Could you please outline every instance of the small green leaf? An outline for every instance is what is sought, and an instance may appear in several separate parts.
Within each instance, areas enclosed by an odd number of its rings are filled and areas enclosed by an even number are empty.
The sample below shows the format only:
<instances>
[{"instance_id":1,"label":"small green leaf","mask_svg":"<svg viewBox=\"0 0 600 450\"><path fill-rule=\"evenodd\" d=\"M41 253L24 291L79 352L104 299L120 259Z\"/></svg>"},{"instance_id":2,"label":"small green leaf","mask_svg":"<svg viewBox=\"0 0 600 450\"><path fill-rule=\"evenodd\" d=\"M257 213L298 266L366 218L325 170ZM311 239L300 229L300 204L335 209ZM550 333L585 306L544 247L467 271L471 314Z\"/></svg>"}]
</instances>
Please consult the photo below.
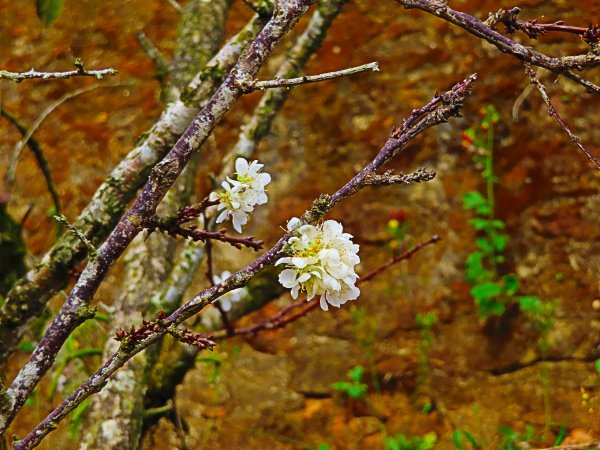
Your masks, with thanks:
<instances>
[{"instance_id":1,"label":"small green leaf","mask_svg":"<svg viewBox=\"0 0 600 450\"><path fill-rule=\"evenodd\" d=\"M485 300L493 298L501 294L503 289L498 284L491 282L486 282L473 287L470 292L473 297L477 300Z\"/></svg>"},{"instance_id":2,"label":"small green leaf","mask_svg":"<svg viewBox=\"0 0 600 450\"><path fill-rule=\"evenodd\" d=\"M364 369L363 367L359 365L351 369L348 373L348 377L352 380L356 382L358 382L361 380L364 373Z\"/></svg>"},{"instance_id":3,"label":"small green leaf","mask_svg":"<svg viewBox=\"0 0 600 450\"><path fill-rule=\"evenodd\" d=\"M472 434L466 431L463 431L463 434L475 449L480 449L481 447Z\"/></svg>"},{"instance_id":4,"label":"small green leaf","mask_svg":"<svg viewBox=\"0 0 600 450\"><path fill-rule=\"evenodd\" d=\"M492 241L489 239L484 237L480 237L475 240L475 242L478 248L483 251L486 255L490 254L494 251L494 247Z\"/></svg>"},{"instance_id":5,"label":"small green leaf","mask_svg":"<svg viewBox=\"0 0 600 450\"><path fill-rule=\"evenodd\" d=\"M489 227L490 221L486 219L476 217L469 220L469 222L476 230L480 231L485 229Z\"/></svg>"},{"instance_id":6,"label":"small green leaf","mask_svg":"<svg viewBox=\"0 0 600 450\"><path fill-rule=\"evenodd\" d=\"M459 450L465 450L465 449L462 443L461 431L457 430L455 430L452 435L452 439L456 448Z\"/></svg>"},{"instance_id":7,"label":"small green leaf","mask_svg":"<svg viewBox=\"0 0 600 450\"><path fill-rule=\"evenodd\" d=\"M493 232L495 233L490 233L490 238L496 251L500 252L504 251L507 245L508 241L508 236L504 234L500 234Z\"/></svg>"},{"instance_id":8,"label":"small green leaf","mask_svg":"<svg viewBox=\"0 0 600 450\"><path fill-rule=\"evenodd\" d=\"M542 302L539 297L533 296L519 296L518 300L521 310L526 313L534 315L539 315L543 314L544 310L544 306Z\"/></svg>"},{"instance_id":9,"label":"small green leaf","mask_svg":"<svg viewBox=\"0 0 600 450\"><path fill-rule=\"evenodd\" d=\"M478 208L486 205L489 209L489 205L486 199L477 191L471 191L463 195L463 201L465 209L473 209Z\"/></svg>"},{"instance_id":10,"label":"small green leaf","mask_svg":"<svg viewBox=\"0 0 600 450\"><path fill-rule=\"evenodd\" d=\"M486 318L492 315L501 315L505 309L505 305L501 302L497 300L491 299L476 299L476 303L479 305L478 314L481 318Z\"/></svg>"},{"instance_id":11,"label":"small green leaf","mask_svg":"<svg viewBox=\"0 0 600 450\"><path fill-rule=\"evenodd\" d=\"M595 361L595 368L598 374L600 375L600 358Z\"/></svg>"},{"instance_id":12,"label":"small green leaf","mask_svg":"<svg viewBox=\"0 0 600 450\"><path fill-rule=\"evenodd\" d=\"M48 27L54 23L58 18L62 9L63 5L63 0L36 0L36 12L38 17L44 25L44 26Z\"/></svg>"},{"instance_id":13,"label":"small green leaf","mask_svg":"<svg viewBox=\"0 0 600 450\"><path fill-rule=\"evenodd\" d=\"M503 277L504 291L506 295L512 296L518 292L520 282L518 277L513 274L508 274Z\"/></svg>"}]
</instances>

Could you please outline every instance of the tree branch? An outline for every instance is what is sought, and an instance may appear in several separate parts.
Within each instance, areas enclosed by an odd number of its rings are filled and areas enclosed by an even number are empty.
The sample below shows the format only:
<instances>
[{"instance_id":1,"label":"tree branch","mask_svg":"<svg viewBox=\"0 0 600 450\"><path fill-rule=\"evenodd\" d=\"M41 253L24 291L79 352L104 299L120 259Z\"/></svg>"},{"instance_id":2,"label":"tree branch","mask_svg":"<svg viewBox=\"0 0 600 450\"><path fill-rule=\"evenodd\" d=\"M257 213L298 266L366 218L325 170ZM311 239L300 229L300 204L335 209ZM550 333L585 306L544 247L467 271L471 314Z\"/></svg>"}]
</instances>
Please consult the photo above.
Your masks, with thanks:
<instances>
[{"instance_id":1,"label":"tree branch","mask_svg":"<svg viewBox=\"0 0 600 450\"><path fill-rule=\"evenodd\" d=\"M416 8L438 17L460 27L477 37L485 40L495 46L504 53L510 54L525 62L541 67L563 76L583 86L591 93L600 93L600 87L575 74L570 70L580 70L600 65L600 54L592 52L584 55L557 57L549 57L519 43L499 33L478 19L468 14L451 9L444 0L395 0L407 9Z\"/></svg>"},{"instance_id":2,"label":"tree branch","mask_svg":"<svg viewBox=\"0 0 600 450\"><path fill-rule=\"evenodd\" d=\"M532 85L536 87L547 107L549 115L555 119L571 140L584 154L595 167L598 170L600 170L600 164L597 158L594 157L583 145L579 137L575 135L557 112L549 97L545 87L540 81L536 74L529 64L524 64L525 71L529 78Z\"/></svg>"},{"instance_id":3,"label":"tree branch","mask_svg":"<svg viewBox=\"0 0 600 450\"><path fill-rule=\"evenodd\" d=\"M133 239L148 223L162 199L191 158L200 148L218 123L230 110L243 93L243 88L258 72L264 61L278 42L296 23L312 4L314 0L284 0L279 2L273 16L253 43L246 49L229 75L196 117L164 159L154 167L146 184L140 194L98 251L98 259L89 262L67 299L65 304L53 320L44 336L7 391L12 400L10 409L1 416L0 433L8 426L34 388L52 365L58 352L71 332L87 318L77 312L82 308L86 308L113 262L118 258ZM29 448L41 440L48 431L18 445L18 448Z\"/></svg>"},{"instance_id":4,"label":"tree branch","mask_svg":"<svg viewBox=\"0 0 600 450\"><path fill-rule=\"evenodd\" d=\"M98 79L101 79L106 76L116 75L118 71L112 68L93 70L86 70L81 60L76 60L74 64L76 68L75 70L63 72L39 72L32 68L28 71L24 72L11 72L3 70L0 70L0 79L5 79L19 83L28 79L40 79L44 80L55 79L68 79L74 77L83 76L94 77Z\"/></svg>"},{"instance_id":5,"label":"tree branch","mask_svg":"<svg viewBox=\"0 0 600 450\"><path fill-rule=\"evenodd\" d=\"M367 71L371 71L376 72L380 70L377 62L372 62L367 64L341 70L314 75L308 75L296 78L278 79L263 81L255 81L247 88L246 92L251 92L255 90L262 90L274 88L288 88L299 85L312 83L334 79L343 77Z\"/></svg>"},{"instance_id":6,"label":"tree branch","mask_svg":"<svg viewBox=\"0 0 600 450\"><path fill-rule=\"evenodd\" d=\"M165 318L160 328L154 333L145 336L138 341L128 343L127 349L120 348L103 366L41 422L37 427L22 440L15 443L14 450L21 450L33 448L49 433L54 430L59 422L87 397L101 390L110 376L136 354L159 340L166 333L165 328L175 327L194 315L226 293L230 291L244 286L264 268L273 264L282 256L285 246L292 233L288 232L266 253L222 282L203 291ZM449 91L442 95L439 108L429 113L404 134L389 139L375 158L356 176L331 196L323 195L316 200L310 210L305 213L303 217L306 222L313 223L321 218L340 201L349 197L360 189L360 180L370 173L374 173L396 155L411 140L425 130L458 115L466 96L470 93L476 76L472 76L457 84ZM48 343L43 347L39 344L35 352L53 350L48 344L56 334L47 335L42 339ZM30 374L38 368L29 366ZM33 357L29 364L40 361ZM55 320L49 329L52 331Z\"/></svg>"},{"instance_id":7,"label":"tree branch","mask_svg":"<svg viewBox=\"0 0 600 450\"><path fill-rule=\"evenodd\" d=\"M243 49L254 39L266 22L261 17L255 17L212 58L205 69L201 70L188 85L189 102L175 101L167 107L160 118L150 130L142 136L137 145L129 152L98 189L74 224L92 243L97 244L106 238L138 190L146 180L150 169L167 153L184 131L200 108L199 104L209 97L235 63ZM43 258L40 264L19 280L7 295L0 311L0 368L4 365L25 332L29 320L41 314L48 300L68 283L70 270L84 259L86 250L77 238L67 233L60 237Z\"/></svg>"},{"instance_id":8,"label":"tree branch","mask_svg":"<svg viewBox=\"0 0 600 450\"><path fill-rule=\"evenodd\" d=\"M46 182L47 187L52 199L52 200L56 214L61 214L61 206L59 194L53 181L52 176L48 162L39 143L31 135L26 125L19 120L16 116L9 112L0 105L0 116L4 117L12 123L19 131L24 139L27 135L31 136L27 139L26 143L34 155Z\"/></svg>"}]
</instances>

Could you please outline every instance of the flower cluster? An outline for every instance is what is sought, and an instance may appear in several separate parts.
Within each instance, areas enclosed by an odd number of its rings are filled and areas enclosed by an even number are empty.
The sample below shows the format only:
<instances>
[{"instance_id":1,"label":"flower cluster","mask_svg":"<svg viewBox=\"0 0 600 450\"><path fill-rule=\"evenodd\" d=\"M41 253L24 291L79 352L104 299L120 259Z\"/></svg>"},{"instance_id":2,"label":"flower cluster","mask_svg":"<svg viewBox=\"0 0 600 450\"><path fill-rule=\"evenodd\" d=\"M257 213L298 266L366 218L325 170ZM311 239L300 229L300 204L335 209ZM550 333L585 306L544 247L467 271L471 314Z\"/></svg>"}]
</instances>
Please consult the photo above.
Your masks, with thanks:
<instances>
[{"instance_id":1,"label":"flower cluster","mask_svg":"<svg viewBox=\"0 0 600 450\"><path fill-rule=\"evenodd\" d=\"M259 173L264 164L258 164L258 161L253 161L249 164L244 158L238 158L235 163L236 173L236 180L229 178L221 183L225 192L220 193L212 192L208 200L214 201L219 200L218 209L220 212L215 222L222 223L231 214L234 228L240 233L242 232L242 226L248 222L248 213L252 212L255 205L259 205L267 203L268 198L265 192L265 186L270 183L271 179L270 175L266 173Z\"/></svg>"},{"instance_id":2,"label":"flower cluster","mask_svg":"<svg viewBox=\"0 0 600 450\"><path fill-rule=\"evenodd\" d=\"M327 311L330 305L338 307L350 300L354 300L359 296L360 290L354 285L358 277L354 268L360 261L358 254L359 246L351 242L352 235L343 232L343 226L338 222L329 220L318 226L308 225L303 225L299 219L293 217L288 224L288 231L293 231L294 235L288 240L286 249L291 256L280 258L275 265L285 264L286 268L279 276L280 283L286 288L290 288L292 297L297 298L300 291L306 292L308 301L320 294L320 305L323 310Z\"/></svg>"}]
</instances>

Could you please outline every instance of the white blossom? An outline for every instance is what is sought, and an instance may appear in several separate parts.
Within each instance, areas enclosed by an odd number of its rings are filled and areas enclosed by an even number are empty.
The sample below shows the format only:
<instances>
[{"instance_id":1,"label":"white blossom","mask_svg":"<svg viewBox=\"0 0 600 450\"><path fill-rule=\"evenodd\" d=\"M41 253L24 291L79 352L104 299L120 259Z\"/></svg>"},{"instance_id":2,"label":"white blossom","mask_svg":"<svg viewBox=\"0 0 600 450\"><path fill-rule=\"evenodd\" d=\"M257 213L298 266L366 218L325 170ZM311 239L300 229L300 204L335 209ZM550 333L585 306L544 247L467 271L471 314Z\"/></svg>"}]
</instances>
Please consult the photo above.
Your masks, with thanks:
<instances>
[{"instance_id":1,"label":"white blossom","mask_svg":"<svg viewBox=\"0 0 600 450\"><path fill-rule=\"evenodd\" d=\"M329 220L318 226L303 224L296 217L288 221L288 231L294 231L294 235L287 241L287 250L291 256L280 258L275 265L285 264L286 268L279 274L279 281L285 287L291 289L291 296L296 299L301 291L307 293L307 300L312 300L315 296L320 296L320 307L327 312L329 305L338 307L350 300L355 300L361 292L355 285L358 276L354 268L360 261L358 254L359 246L352 242L352 235L343 232L343 226L338 222Z\"/></svg>"},{"instance_id":2,"label":"white blossom","mask_svg":"<svg viewBox=\"0 0 600 450\"><path fill-rule=\"evenodd\" d=\"M248 222L248 214L254 210L254 206L267 203L268 198L265 191L265 186L270 183L271 177L268 173L259 173L263 165L258 163L258 161L253 161L249 164L244 158L238 158L235 163L236 171L236 180L229 178L221 184L224 192L220 193L212 192L208 200L214 201L219 200L218 209L220 212L216 220L217 224L223 222L231 215L234 229L240 233L242 232L242 226Z\"/></svg>"}]
</instances>

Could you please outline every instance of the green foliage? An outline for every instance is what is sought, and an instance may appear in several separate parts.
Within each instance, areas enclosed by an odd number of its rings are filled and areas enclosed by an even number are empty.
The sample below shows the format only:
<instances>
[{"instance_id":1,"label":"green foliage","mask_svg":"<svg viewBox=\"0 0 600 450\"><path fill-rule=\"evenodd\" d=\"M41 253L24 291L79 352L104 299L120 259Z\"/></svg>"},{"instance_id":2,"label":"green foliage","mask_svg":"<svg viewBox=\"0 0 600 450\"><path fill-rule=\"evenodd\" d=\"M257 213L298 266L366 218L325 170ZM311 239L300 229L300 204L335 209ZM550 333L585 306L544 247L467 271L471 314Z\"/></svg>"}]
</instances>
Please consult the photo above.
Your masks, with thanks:
<instances>
[{"instance_id":1,"label":"green foliage","mask_svg":"<svg viewBox=\"0 0 600 450\"><path fill-rule=\"evenodd\" d=\"M400 434L393 436L387 437L384 442L385 448L387 450L433 450L437 441L437 436L434 432L421 436L414 436L410 438Z\"/></svg>"},{"instance_id":2,"label":"green foliage","mask_svg":"<svg viewBox=\"0 0 600 450\"><path fill-rule=\"evenodd\" d=\"M465 144L474 147L475 153L474 161L482 169L481 174L486 186L485 195L478 191L467 192L463 197L463 206L465 210L473 212L476 216L468 221L478 233L474 243L478 249L467 256L465 270L465 280L472 285L470 293L478 308L478 315L484 319L494 315L502 315L509 303L518 303L523 313L530 317L542 331L549 329L551 322L548 307L536 296L518 296L520 283L518 276L514 274L500 275L496 266L505 261L504 252L509 241L508 236L501 231L505 229L505 223L495 217L494 186L497 182L493 167L494 139L495 141L494 127L501 118L493 106L489 105L481 110L481 123L464 131L462 137Z\"/></svg>"},{"instance_id":3,"label":"green foliage","mask_svg":"<svg viewBox=\"0 0 600 450\"><path fill-rule=\"evenodd\" d=\"M38 17L44 26L48 27L54 23L58 18L61 12L63 5L63 0L36 0L36 12Z\"/></svg>"},{"instance_id":4,"label":"green foliage","mask_svg":"<svg viewBox=\"0 0 600 450\"><path fill-rule=\"evenodd\" d=\"M510 427L504 426L500 428L500 432L502 436L501 444L496 448L499 450L519 450L523 448L529 448L532 446L527 443L534 438L535 434L535 430L531 425L527 425L524 433L520 434L515 431Z\"/></svg>"},{"instance_id":5,"label":"green foliage","mask_svg":"<svg viewBox=\"0 0 600 450\"><path fill-rule=\"evenodd\" d=\"M406 219L406 212L403 210L399 210L392 215L396 218L390 219L387 224L386 230L389 236L389 239L386 245L386 248L396 254L402 253L406 247L406 237L409 229L409 225Z\"/></svg>"},{"instance_id":6,"label":"green foliage","mask_svg":"<svg viewBox=\"0 0 600 450\"><path fill-rule=\"evenodd\" d=\"M358 399L363 398L366 394L368 387L367 385L361 382L364 372L364 368L361 366L357 366L348 371L347 376L351 381L340 381L332 384L332 389L342 392L352 399Z\"/></svg>"},{"instance_id":7,"label":"green foliage","mask_svg":"<svg viewBox=\"0 0 600 450\"><path fill-rule=\"evenodd\" d=\"M472 449L481 449L482 447L476 440L473 435L468 432L464 430L455 430L452 435L453 441L457 450L466 450L467 446L463 445L463 436L469 443Z\"/></svg>"},{"instance_id":8,"label":"green foliage","mask_svg":"<svg viewBox=\"0 0 600 450\"><path fill-rule=\"evenodd\" d=\"M317 450L330 450L331 447L326 443L322 443L318 445Z\"/></svg>"}]
</instances>

